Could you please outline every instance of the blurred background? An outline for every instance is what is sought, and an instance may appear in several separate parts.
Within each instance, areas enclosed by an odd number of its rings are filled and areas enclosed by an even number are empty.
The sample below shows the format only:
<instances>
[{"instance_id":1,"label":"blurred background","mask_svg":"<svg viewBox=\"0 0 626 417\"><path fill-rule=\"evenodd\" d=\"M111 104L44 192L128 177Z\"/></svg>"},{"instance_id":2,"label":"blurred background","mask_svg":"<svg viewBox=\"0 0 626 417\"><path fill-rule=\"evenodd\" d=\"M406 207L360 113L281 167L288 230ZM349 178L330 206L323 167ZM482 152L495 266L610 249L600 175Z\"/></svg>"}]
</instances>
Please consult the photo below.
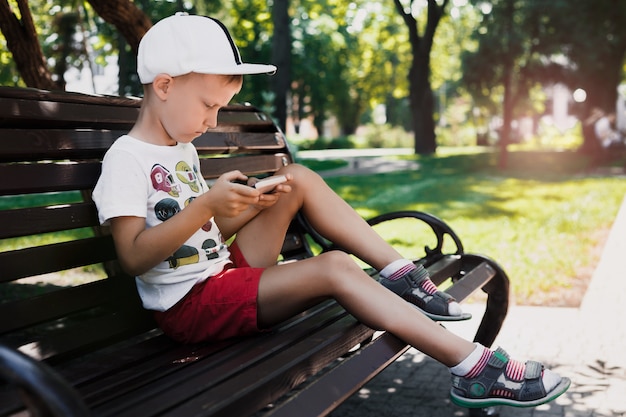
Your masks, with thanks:
<instances>
[{"instance_id":1,"label":"blurred background","mask_svg":"<svg viewBox=\"0 0 626 417\"><path fill-rule=\"evenodd\" d=\"M248 77L237 101L253 103L270 113L292 140L303 149L335 147L410 147L419 155L435 153L438 146L499 146L505 152L509 144L525 144L537 147L578 149L590 153L619 141L626 128L624 70L626 3L612 0L324 0L149 1L145 0L0 0L0 85L105 94L141 96L142 90L136 75L135 51L142 34L155 22L178 11L216 16L229 27L245 60L275 63L280 69L274 77ZM600 119L604 127L593 128Z\"/></svg>"}]
</instances>

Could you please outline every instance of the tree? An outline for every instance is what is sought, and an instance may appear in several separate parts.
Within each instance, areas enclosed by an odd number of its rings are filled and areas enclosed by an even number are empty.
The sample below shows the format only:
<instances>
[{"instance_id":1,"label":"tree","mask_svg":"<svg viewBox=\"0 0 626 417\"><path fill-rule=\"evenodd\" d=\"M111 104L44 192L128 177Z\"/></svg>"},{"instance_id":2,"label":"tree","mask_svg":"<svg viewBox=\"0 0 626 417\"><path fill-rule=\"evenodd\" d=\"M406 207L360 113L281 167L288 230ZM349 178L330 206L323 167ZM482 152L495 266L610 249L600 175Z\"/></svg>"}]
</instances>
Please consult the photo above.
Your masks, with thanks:
<instances>
[{"instance_id":1,"label":"tree","mask_svg":"<svg viewBox=\"0 0 626 417\"><path fill-rule=\"evenodd\" d=\"M606 113L614 112L618 93L617 88L624 78L626 51L626 33L623 29L626 19L626 2L613 0L598 0L591 2L580 0L554 0L550 5L551 25L554 29L555 35L553 39L561 44L561 51L567 59L566 64L562 66L563 80L571 89L582 88L587 92L587 100L576 109L581 120L586 120L594 108L600 108ZM585 139L583 150L595 150L596 139L592 130L584 129Z\"/></svg>"},{"instance_id":2,"label":"tree","mask_svg":"<svg viewBox=\"0 0 626 417\"><path fill-rule=\"evenodd\" d=\"M409 86L409 100L411 112L416 154L429 154L434 153L436 149L434 114L434 99L430 79L430 55L437 26L444 15L448 0L443 0L440 4L435 0L427 0L427 20L423 33L420 35L417 19L413 16L413 12L418 6L418 0L411 0L407 7L400 0L393 0L397 10L402 17L409 31L409 40L412 52L411 67L408 74Z\"/></svg>"},{"instance_id":3,"label":"tree","mask_svg":"<svg viewBox=\"0 0 626 417\"><path fill-rule=\"evenodd\" d=\"M152 25L152 23L147 15L132 2L129 0L87 0L99 16L107 22L113 25L123 36L136 54L139 43L144 34Z\"/></svg>"},{"instance_id":4,"label":"tree","mask_svg":"<svg viewBox=\"0 0 626 417\"><path fill-rule=\"evenodd\" d=\"M511 128L516 104L528 94L528 83L525 78L535 56L535 44L531 41L538 31L532 29L537 20L523 8L524 0L493 0L491 7L487 8L484 18L475 35L478 40L478 50L473 53L465 53L463 82L480 102L488 101L497 97L501 99L502 107L502 125L499 131L498 140L500 151L499 167L504 168L507 164L507 148L511 140ZM502 93L498 95L493 93L498 85L502 88Z\"/></svg>"},{"instance_id":5,"label":"tree","mask_svg":"<svg viewBox=\"0 0 626 417\"><path fill-rule=\"evenodd\" d=\"M0 0L0 29L4 35L7 42L7 46L13 57L15 63L20 74L26 85L30 87L50 90L59 89L59 85L53 81L51 73L44 58L43 53L38 40L37 34L27 0L17 0L17 4L20 18L18 17L7 0Z\"/></svg>"},{"instance_id":6,"label":"tree","mask_svg":"<svg viewBox=\"0 0 626 417\"><path fill-rule=\"evenodd\" d=\"M272 17L274 28L272 39L272 57L271 62L279 69L272 79L272 88L274 95L275 116L282 130L286 131L287 111L287 98L290 87L291 75L291 43L290 21L288 9L289 4L289 0L274 0L272 12Z\"/></svg>"},{"instance_id":7,"label":"tree","mask_svg":"<svg viewBox=\"0 0 626 417\"><path fill-rule=\"evenodd\" d=\"M1 0L0 5L0 26L18 71L26 86L36 88L52 90L59 89L64 89L64 81L62 75L67 66L65 61L69 55L68 51L62 52L57 56L56 63L58 73L55 81L42 50L34 22L32 13L26 0L17 0L19 18L7 0ZM150 19L129 0L94 0L89 2L101 17L115 26L124 36L135 51L142 36L151 25ZM61 36L57 44L62 50L76 30L71 27L79 24L80 19L75 12L71 13L57 12L56 22L60 24L56 26ZM47 8L42 14L47 14ZM78 9L77 4L73 9Z\"/></svg>"},{"instance_id":8,"label":"tree","mask_svg":"<svg viewBox=\"0 0 626 417\"><path fill-rule=\"evenodd\" d=\"M467 51L463 58L464 73L463 78L464 84L473 95L475 102L498 109L502 102L502 129L500 133L501 166L506 165L506 146L511 140L511 123L514 118L527 112L530 92L539 85L545 87L557 83L567 84L572 91L582 87L587 93L587 101L572 110L584 121L594 107L599 107L608 112L614 111L618 85L623 78L624 60L626 49L626 35L621 28L626 20L626 3L609 0L599 0L591 3L584 0L553 0L549 2L541 0L475 0L475 4L485 12L481 23L474 33L478 46L477 51ZM585 129L585 148L593 149L596 141L591 129Z\"/></svg>"},{"instance_id":9,"label":"tree","mask_svg":"<svg viewBox=\"0 0 626 417\"><path fill-rule=\"evenodd\" d=\"M354 42L354 37L349 33L346 18L346 3L335 0L317 1L308 1L302 0L295 6L292 26L293 48L293 64L291 102L291 112L296 123L310 115L319 134L323 136L323 125L329 114L336 115L343 134L351 134L356 127L354 121L363 109L362 96L354 79L350 77L349 69L351 62L351 55L361 52Z\"/></svg>"}]
</instances>

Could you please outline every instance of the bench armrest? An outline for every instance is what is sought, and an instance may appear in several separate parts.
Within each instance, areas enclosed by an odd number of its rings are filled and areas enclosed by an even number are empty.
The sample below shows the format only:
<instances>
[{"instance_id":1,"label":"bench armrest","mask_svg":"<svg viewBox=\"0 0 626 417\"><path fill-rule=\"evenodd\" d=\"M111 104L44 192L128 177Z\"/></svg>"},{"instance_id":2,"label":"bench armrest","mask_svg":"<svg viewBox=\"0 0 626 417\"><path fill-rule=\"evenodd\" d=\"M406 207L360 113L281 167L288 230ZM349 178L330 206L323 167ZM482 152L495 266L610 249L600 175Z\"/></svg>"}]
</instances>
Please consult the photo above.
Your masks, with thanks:
<instances>
[{"instance_id":1,"label":"bench armrest","mask_svg":"<svg viewBox=\"0 0 626 417\"><path fill-rule=\"evenodd\" d=\"M44 363L35 360L21 352L0 344L0 378L17 387L20 391L24 401L29 409L38 411L33 415L51 415L57 417L83 417L91 415L89 411L74 389L63 378Z\"/></svg>"},{"instance_id":2,"label":"bench armrest","mask_svg":"<svg viewBox=\"0 0 626 417\"><path fill-rule=\"evenodd\" d=\"M407 211L398 211L386 213L379 215L366 221L372 226L388 221L404 218L412 218L420 220L427 224L433 231L437 239L437 245L433 248L425 247L425 251L427 259L433 255L442 255L445 234L451 237L457 250L451 254L459 255L464 253L464 249L460 239L448 224L434 215L419 211L409 210Z\"/></svg>"},{"instance_id":3,"label":"bench armrest","mask_svg":"<svg viewBox=\"0 0 626 417\"><path fill-rule=\"evenodd\" d=\"M460 239L450 226L442 220L430 214L424 212L408 210L410 211L398 211L385 213L367 220L368 224L372 226L388 221L405 218L412 218L420 220L428 225L434 233L437 239L436 247L432 248L426 246L425 251L426 255L425 259L427 263L438 260L443 254L444 235L449 235L455 245L456 249L452 254L456 255L460 255L464 253L464 249ZM315 243L321 247L323 252L331 250L342 250L341 248L328 241L315 230L310 224L304 215L298 213L295 220L300 228L301 232L309 235Z\"/></svg>"}]
</instances>

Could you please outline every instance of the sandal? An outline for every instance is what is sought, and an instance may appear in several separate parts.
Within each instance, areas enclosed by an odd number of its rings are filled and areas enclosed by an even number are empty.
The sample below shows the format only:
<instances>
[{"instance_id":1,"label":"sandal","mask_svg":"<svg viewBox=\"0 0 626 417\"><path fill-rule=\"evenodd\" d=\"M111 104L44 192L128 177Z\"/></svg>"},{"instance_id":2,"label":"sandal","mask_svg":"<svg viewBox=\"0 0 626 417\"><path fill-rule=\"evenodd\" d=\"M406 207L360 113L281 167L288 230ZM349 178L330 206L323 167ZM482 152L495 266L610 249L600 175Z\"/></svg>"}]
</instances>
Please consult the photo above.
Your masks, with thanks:
<instances>
[{"instance_id":1,"label":"sandal","mask_svg":"<svg viewBox=\"0 0 626 417\"><path fill-rule=\"evenodd\" d=\"M459 315L451 315L449 311L449 304L457 301L451 296L444 292L436 290L436 288L429 278L428 273L424 267L419 265L417 269L412 270L396 280L391 280L381 277L380 283L410 303L424 314L433 320L438 321L454 321L467 320L473 317L468 313L462 313Z\"/></svg>"},{"instance_id":2,"label":"sandal","mask_svg":"<svg viewBox=\"0 0 626 417\"><path fill-rule=\"evenodd\" d=\"M571 383L570 378L561 378L560 382L549 392L546 391L542 381L543 367L541 363L533 361L526 362L524 375L520 380L516 380L506 375L506 369L509 358L508 354L499 347L493 354L482 372L474 378L452 376L452 387L450 395L453 403L466 408L482 408L500 405L519 407L532 407L552 401L566 391Z\"/></svg>"}]
</instances>

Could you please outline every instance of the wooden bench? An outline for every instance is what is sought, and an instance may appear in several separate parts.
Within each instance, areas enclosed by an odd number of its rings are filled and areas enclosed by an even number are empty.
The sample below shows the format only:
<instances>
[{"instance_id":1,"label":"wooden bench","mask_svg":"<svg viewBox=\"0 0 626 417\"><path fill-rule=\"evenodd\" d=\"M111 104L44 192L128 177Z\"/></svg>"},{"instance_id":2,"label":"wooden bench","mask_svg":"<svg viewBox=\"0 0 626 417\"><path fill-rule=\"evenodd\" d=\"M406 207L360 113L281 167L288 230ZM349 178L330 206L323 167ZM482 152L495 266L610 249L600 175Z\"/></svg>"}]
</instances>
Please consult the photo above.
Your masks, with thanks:
<instances>
[{"instance_id":1,"label":"wooden bench","mask_svg":"<svg viewBox=\"0 0 626 417\"><path fill-rule=\"evenodd\" d=\"M98 226L96 210L90 198L104 152L118 136L129 130L138 113L139 100L0 87L0 286L2 293L0 308L0 379L0 415L12 415L28 408L36 415L75 416L244 416L256 413L277 416L326 415L409 348L391 334L376 332L359 323L335 302L325 302L287 321L268 334L211 344L181 345L170 340L157 329L150 314L141 308L133 280L119 270L111 237ZM465 253L458 237L445 223L423 212L389 213L372 220L372 224L402 217L411 217L431 227L436 242L419 261L426 265L437 284L451 277L454 283L447 291L461 301L479 287L488 294L486 311L475 339L489 347L498 333L508 308L508 279L500 267L488 258ZM272 172L293 161L284 136L269 118L252 106L234 106L222 109L218 128L194 141L201 156L202 174L209 180L228 170L239 169L253 176ZM319 237L302 218L294 222L282 252L285 260L314 256L311 247ZM442 254L444 238L457 244L455 253Z\"/></svg>"}]
</instances>

